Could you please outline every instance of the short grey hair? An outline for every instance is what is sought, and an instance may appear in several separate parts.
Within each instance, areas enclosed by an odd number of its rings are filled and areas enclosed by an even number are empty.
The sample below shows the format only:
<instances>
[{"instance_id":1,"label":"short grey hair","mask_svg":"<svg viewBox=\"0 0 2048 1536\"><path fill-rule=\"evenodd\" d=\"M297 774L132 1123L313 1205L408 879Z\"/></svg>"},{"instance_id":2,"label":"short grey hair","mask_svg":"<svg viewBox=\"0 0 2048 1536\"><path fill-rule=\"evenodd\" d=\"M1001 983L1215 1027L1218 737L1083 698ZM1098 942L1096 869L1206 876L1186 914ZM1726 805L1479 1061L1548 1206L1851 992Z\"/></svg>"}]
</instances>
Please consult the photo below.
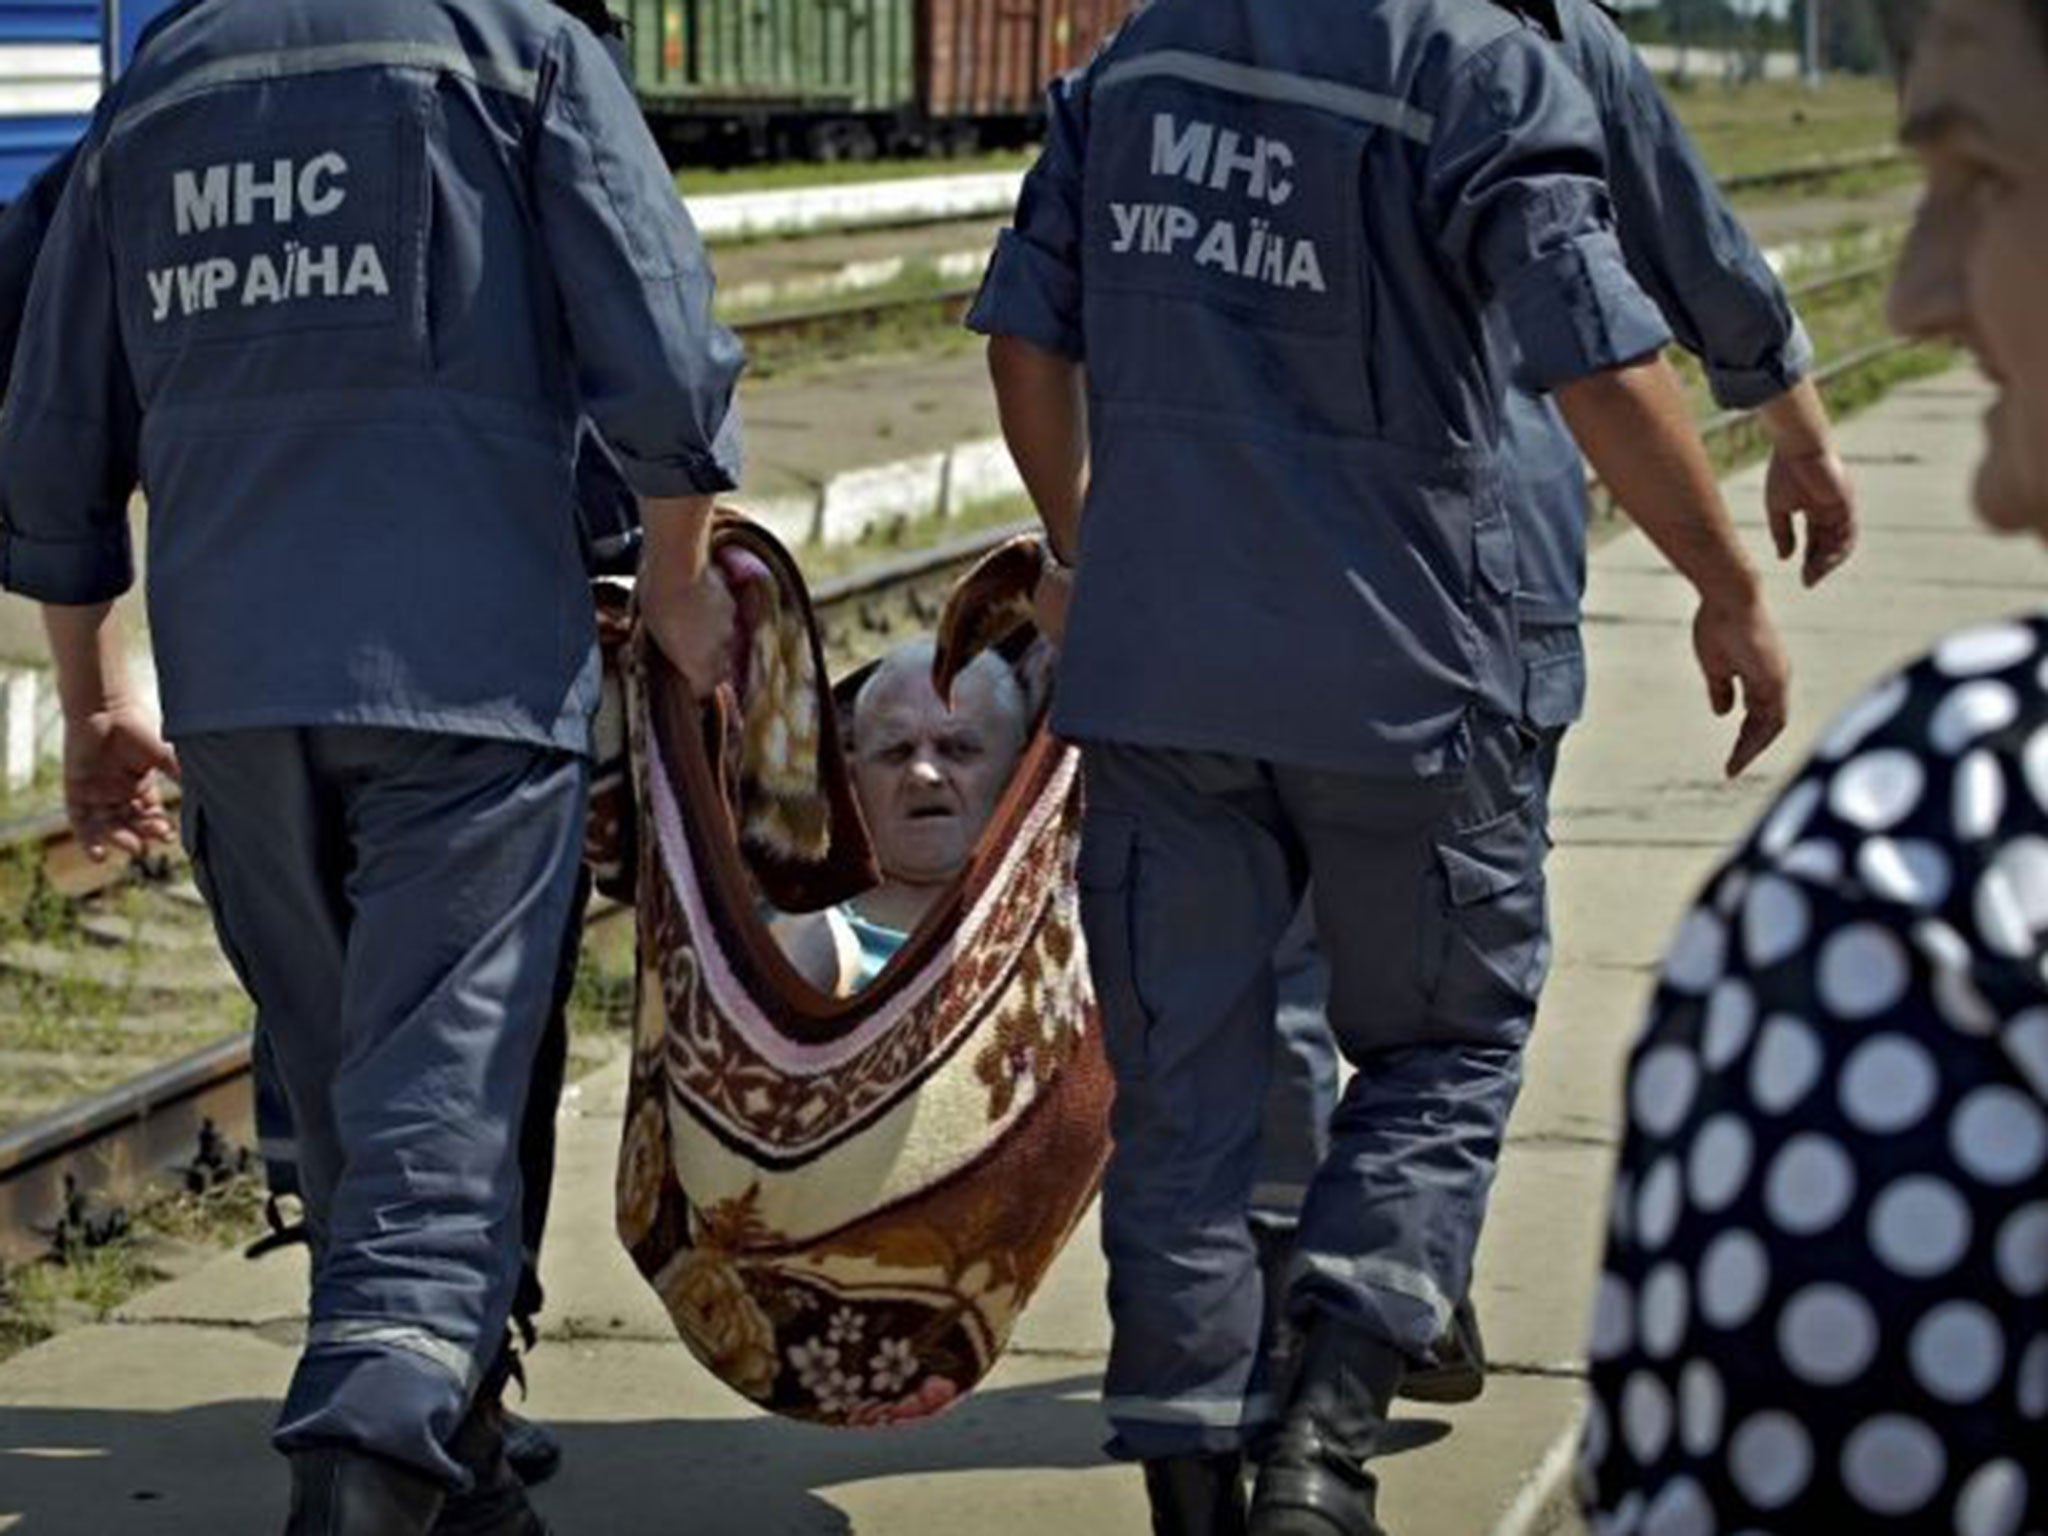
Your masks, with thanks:
<instances>
[{"instance_id":1,"label":"short grey hair","mask_svg":"<svg viewBox=\"0 0 2048 1536\"><path fill-rule=\"evenodd\" d=\"M954 696L957 703L960 687L972 678L987 684L991 705L998 720L1010 730L1013 746L1020 751L1029 733L1028 710L1023 689L1012 668L993 651L982 651L962 670L955 681ZM859 751L861 717L873 698L886 683L892 685L914 676L928 691L936 646L931 637L920 637L896 646L884 655L857 692L851 713L855 751Z\"/></svg>"}]
</instances>

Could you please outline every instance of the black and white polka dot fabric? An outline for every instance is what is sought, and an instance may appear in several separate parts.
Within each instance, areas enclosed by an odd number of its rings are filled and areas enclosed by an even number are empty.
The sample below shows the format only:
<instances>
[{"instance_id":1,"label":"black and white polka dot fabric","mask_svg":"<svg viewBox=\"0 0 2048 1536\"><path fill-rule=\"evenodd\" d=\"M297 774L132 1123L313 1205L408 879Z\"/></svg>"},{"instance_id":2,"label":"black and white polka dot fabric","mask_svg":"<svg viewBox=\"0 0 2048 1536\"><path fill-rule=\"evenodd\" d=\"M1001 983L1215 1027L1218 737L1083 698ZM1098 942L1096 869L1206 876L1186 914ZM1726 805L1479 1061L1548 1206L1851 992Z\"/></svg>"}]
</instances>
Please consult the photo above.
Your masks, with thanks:
<instances>
[{"instance_id":1,"label":"black and white polka dot fabric","mask_svg":"<svg viewBox=\"0 0 2048 1536\"><path fill-rule=\"evenodd\" d=\"M1598 1536L2048 1536L2048 620L2023 620L1962 633L1855 703L1680 926L1627 1078L1627 1127L1590 1344L1592 1391L1579 1465L1581 1495Z\"/></svg>"}]
</instances>

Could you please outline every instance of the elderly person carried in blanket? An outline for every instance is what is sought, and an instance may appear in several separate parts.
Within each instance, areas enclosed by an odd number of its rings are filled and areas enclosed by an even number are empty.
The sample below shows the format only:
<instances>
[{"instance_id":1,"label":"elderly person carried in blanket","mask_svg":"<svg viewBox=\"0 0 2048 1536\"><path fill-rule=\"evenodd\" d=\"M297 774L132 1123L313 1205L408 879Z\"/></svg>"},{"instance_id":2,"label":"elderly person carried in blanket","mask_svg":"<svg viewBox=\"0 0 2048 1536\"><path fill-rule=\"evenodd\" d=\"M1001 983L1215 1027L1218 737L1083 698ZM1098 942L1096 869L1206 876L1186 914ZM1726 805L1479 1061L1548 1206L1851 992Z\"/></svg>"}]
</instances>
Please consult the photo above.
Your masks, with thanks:
<instances>
[{"instance_id":1,"label":"elderly person carried in blanket","mask_svg":"<svg viewBox=\"0 0 2048 1536\"><path fill-rule=\"evenodd\" d=\"M846 903L814 914L777 916L770 929L798 972L819 989L836 996L848 995L869 984L900 948L950 881L966 867L1003 794L1029 736L1030 708L1024 686L1009 664L991 652L977 657L958 677L950 710L932 687L933 641L921 638L899 646L882 659L856 695L851 713L855 787L883 875L881 884Z\"/></svg>"}]
</instances>

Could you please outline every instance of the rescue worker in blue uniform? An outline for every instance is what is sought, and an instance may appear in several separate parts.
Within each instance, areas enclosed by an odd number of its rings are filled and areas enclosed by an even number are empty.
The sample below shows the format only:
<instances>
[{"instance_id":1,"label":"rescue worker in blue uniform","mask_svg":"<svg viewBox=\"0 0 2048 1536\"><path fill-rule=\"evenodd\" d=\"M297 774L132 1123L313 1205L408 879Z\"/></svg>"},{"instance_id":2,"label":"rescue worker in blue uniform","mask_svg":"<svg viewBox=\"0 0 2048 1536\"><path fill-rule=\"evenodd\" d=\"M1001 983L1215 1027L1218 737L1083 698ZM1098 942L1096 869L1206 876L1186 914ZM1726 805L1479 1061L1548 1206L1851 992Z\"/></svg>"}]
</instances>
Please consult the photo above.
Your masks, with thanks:
<instances>
[{"instance_id":1,"label":"rescue worker in blue uniform","mask_svg":"<svg viewBox=\"0 0 2048 1536\"><path fill-rule=\"evenodd\" d=\"M585 870L571 901L549 1017L538 1048L521 1130L522 1270L513 1305L513 1319L528 1348L534 1344L544 1295L539 1276L539 1254L546 1228L555 1160L555 1125L567 1066L568 1006L580 953L581 915L588 898L589 876ZM0 215L0 396L4 396L35 265L79 152L75 144L48 165ZM287 1217L288 1203L302 1200L295 1131L268 1035L258 1032L252 1042L253 1112L268 1198L269 1233L250 1248L251 1258L307 1239L305 1222ZM638 543L638 504L600 436L586 424L578 439L575 511L587 568L594 574L630 574ZM529 1487L545 1481L559 1469L561 1442L547 1427L507 1409L503 1412L505 1456L510 1469ZM592 0L554 0L593 28L624 77L628 77L617 19ZM139 53L157 30L198 0L186 0L154 16L140 33L133 51Z\"/></svg>"},{"instance_id":2,"label":"rescue worker in blue uniform","mask_svg":"<svg viewBox=\"0 0 2048 1536\"><path fill-rule=\"evenodd\" d=\"M1142 1461L1157 1531L1360 1536L1378 1532L1370 1457L1406 1365L1428 1359L1468 1273L1546 953L1539 745L1524 721L1516 620L1517 554L1500 442L1504 371L1486 337L1488 309L1502 310L1528 384L1550 389L1602 477L1700 593L1695 649L1718 707L1745 706L1734 761L1746 764L1783 728L1787 676L1781 650L1662 351L1668 331L1628 275L1607 212L1598 124L1583 90L1545 44L1504 11L1454 0L1154 0L1051 96L1048 135L977 303L1006 434L1056 557L1077 567L1064 620L1054 577L1040 607L1064 642L1052 724L1083 747L1087 805L1079 872L1084 926L1117 1093L1102 1209L1114 1335L1105 1393L1117 1454ZM1306 1332L1301 1365L1283 1402L1267 1399L1259 1343L1263 1290L1247 1222L1276 1007L1271 957L1306 887L1331 975L1330 1025L1356 1067L1303 1213L1287 1308ZM1262 1431L1269 1444L1247 1514L1241 1454Z\"/></svg>"},{"instance_id":3,"label":"rescue worker in blue uniform","mask_svg":"<svg viewBox=\"0 0 2048 1536\"><path fill-rule=\"evenodd\" d=\"M640 498L646 526L638 594L647 629L694 685L709 689L725 669L732 607L704 562L712 497L737 476L736 343L710 319L710 271L631 95L589 29L543 0L201 0L156 32L89 135L38 265L0 436L0 582L44 603L66 713L66 806L88 848L170 836L155 774L182 774L186 836L224 944L257 1002L296 1124L315 1257L309 1333L276 1429L292 1466L291 1533L534 1532L541 1527L504 1466L493 1407L520 1260L519 1123L576 881L597 670L593 616L572 508L578 421L594 420ZM133 579L126 503L138 477L149 493L149 607L170 751L126 689L112 605Z\"/></svg>"},{"instance_id":4,"label":"rescue worker in blue uniform","mask_svg":"<svg viewBox=\"0 0 2048 1536\"><path fill-rule=\"evenodd\" d=\"M1857 538L1853 487L1833 446L1827 412L1810 377L1813 347L1781 283L1730 207L1634 46L1597 0L1534 0L1529 9L1593 99L1602 130L1617 233L1631 274L1654 302L1680 345L1699 359L1716 403L1728 410L1754 410L1772 444L1764 507L1778 555L1790 559L1803 548L1803 580L1814 586L1848 559ZM1590 507L1582 460L1553 403L1542 393L1517 388L1509 393L1502 423L1504 450L1517 472L1506 483L1519 540L1517 609L1524 666L1524 718L1540 736L1544 789L1548 796L1563 736L1583 711L1587 681L1580 625ZM1322 1009L1328 981L1307 932L1279 956L1278 1045L1254 1205L1255 1227L1268 1267L1284 1266L1308 1178L1328 1147L1327 1125L1337 1101L1337 1050ZM1477 1395L1483 1383L1483 1345L1470 1300L1461 1301L1433 1362L1404 1378L1403 1395L1431 1401L1463 1401ZM1496 314L1498 345L1511 349L1514 336Z\"/></svg>"}]
</instances>

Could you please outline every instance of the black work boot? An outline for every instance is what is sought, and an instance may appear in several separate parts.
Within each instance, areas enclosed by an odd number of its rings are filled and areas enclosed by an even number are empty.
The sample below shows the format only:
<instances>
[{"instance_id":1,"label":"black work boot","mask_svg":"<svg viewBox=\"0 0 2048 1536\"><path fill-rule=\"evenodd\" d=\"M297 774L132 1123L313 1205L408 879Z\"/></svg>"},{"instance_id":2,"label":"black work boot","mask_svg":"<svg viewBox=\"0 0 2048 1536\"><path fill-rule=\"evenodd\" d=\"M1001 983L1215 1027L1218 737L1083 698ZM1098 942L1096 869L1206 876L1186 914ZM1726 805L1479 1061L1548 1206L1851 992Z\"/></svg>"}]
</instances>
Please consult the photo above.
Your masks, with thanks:
<instances>
[{"instance_id":1,"label":"black work boot","mask_svg":"<svg viewBox=\"0 0 2048 1536\"><path fill-rule=\"evenodd\" d=\"M537 1486L551 1478L559 1468L562 1457L561 1445L555 1434L545 1426L506 1409L503 1416L506 1459L522 1483L529 1488Z\"/></svg>"},{"instance_id":2,"label":"black work boot","mask_svg":"<svg viewBox=\"0 0 2048 1536\"><path fill-rule=\"evenodd\" d=\"M284 1536L423 1536L433 1528L446 1492L439 1482L396 1462L345 1447L316 1447L291 1453L291 1504Z\"/></svg>"},{"instance_id":3,"label":"black work boot","mask_svg":"<svg viewBox=\"0 0 2048 1536\"><path fill-rule=\"evenodd\" d=\"M504 1388L518 1367L509 1344L502 1349L478 1387L468 1411L449 1442L448 1452L473 1478L468 1492L449 1495L438 1519L431 1528L432 1536L548 1536L548 1528L527 1500L525 1486L507 1458Z\"/></svg>"},{"instance_id":4,"label":"black work boot","mask_svg":"<svg viewBox=\"0 0 2048 1536\"><path fill-rule=\"evenodd\" d=\"M1151 1509L1153 1536L1243 1536L1246 1529L1242 1456L1235 1452L1184 1455L1144 1461L1143 1472Z\"/></svg>"},{"instance_id":5,"label":"black work boot","mask_svg":"<svg viewBox=\"0 0 2048 1536\"><path fill-rule=\"evenodd\" d=\"M1478 1398L1484 1389L1486 1364L1484 1346L1473 1306L1468 1296L1458 1304L1444 1333L1434 1346L1435 1364L1408 1372L1399 1389L1400 1397L1430 1403L1464 1403Z\"/></svg>"},{"instance_id":6,"label":"black work boot","mask_svg":"<svg viewBox=\"0 0 2048 1536\"><path fill-rule=\"evenodd\" d=\"M1374 1452L1405 1364L1401 1352L1366 1333L1319 1315L1308 1327L1295 1380L1279 1427L1258 1477L1249 1518L1250 1536L1386 1536L1375 1517L1377 1480L1364 1463Z\"/></svg>"}]
</instances>

